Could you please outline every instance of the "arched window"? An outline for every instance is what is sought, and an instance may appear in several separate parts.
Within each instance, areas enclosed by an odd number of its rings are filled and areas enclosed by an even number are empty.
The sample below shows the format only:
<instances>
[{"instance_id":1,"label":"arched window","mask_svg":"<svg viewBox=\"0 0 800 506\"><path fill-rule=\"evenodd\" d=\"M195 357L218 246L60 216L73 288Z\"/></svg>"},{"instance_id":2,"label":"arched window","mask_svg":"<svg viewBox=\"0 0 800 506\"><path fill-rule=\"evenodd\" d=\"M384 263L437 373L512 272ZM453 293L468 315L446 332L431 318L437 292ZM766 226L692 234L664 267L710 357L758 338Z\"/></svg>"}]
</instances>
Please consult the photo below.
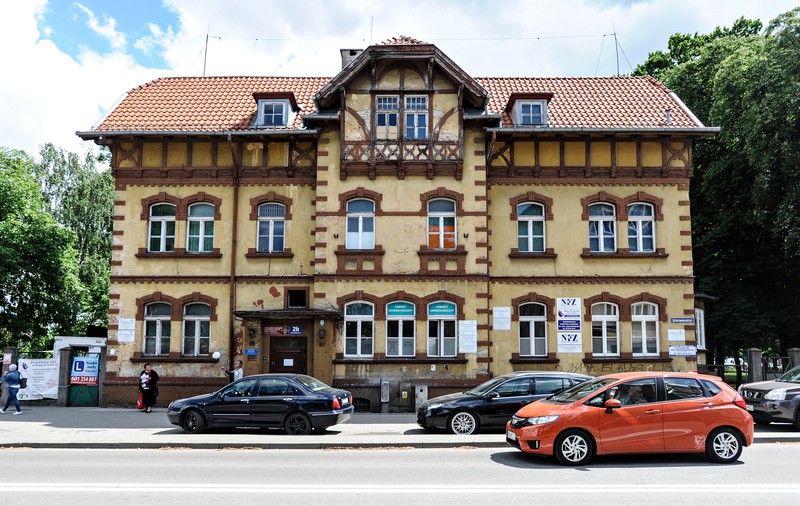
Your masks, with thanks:
<instances>
[{"instance_id":1,"label":"arched window","mask_svg":"<svg viewBox=\"0 0 800 506\"><path fill-rule=\"evenodd\" d=\"M544 252L546 247L545 238L545 209L542 204L534 203L521 203L517 207L517 220L518 252Z\"/></svg>"},{"instance_id":2,"label":"arched window","mask_svg":"<svg viewBox=\"0 0 800 506\"><path fill-rule=\"evenodd\" d=\"M616 236L615 209L613 205L605 203L598 203L588 206L589 222L589 232L590 252L607 253L616 251Z\"/></svg>"},{"instance_id":3,"label":"arched window","mask_svg":"<svg viewBox=\"0 0 800 506\"><path fill-rule=\"evenodd\" d=\"M456 205L454 201L446 199L435 199L428 202L428 247L432 249L456 249L457 245L456 214Z\"/></svg>"},{"instance_id":4,"label":"arched window","mask_svg":"<svg viewBox=\"0 0 800 506\"><path fill-rule=\"evenodd\" d=\"M387 318L386 325L387 331L386 356L415 356L415 305L409 302L394 302L387 305L386 318Z\"/></svg>"},{"instance_id":5,"label":"arched window","mask_svg":"<svg viewBox=\"0 0 800 506\"><path fill-rule=\"evenodd\" d=\"M371 357L373 353L374 327L374 306L366 302L354 302L345 305L345 344L344 355L351 357Z\"/></svg>"},{"instance_id":6,"label":"arched window","mask_svg":"<svg viewBox=\"0 0 800 506\"><path fill-rule=\"evenodd\" d=\"M632 351L634 355L658 355L658 306L655 304L642 302L633 304L631 308L632 318Z\"/></svg>"},{"instance_id":7,"label":"arched window","mask_svg":"<svg viewBox=\"0 0 800 506\"><path fill-rule=\"evenodd\" d=\"M161 203L150 206L149 216L148 239L148 252L174 252L176 206L169 204Z\"/></svg>"},{"instance_id":8,"label":"arched window","mask_svg":"<svg viewBox=\"0 0 800 506\"><path fill-rule=\"evenodd\" d=\"M184 305L183 318L183 343L182 354L185 356L200 356L209 354L210 338L210 321L211 309L209 305L201 303L193 303Z\"/></svg>"},{"instance_id":9,"label":"arched window","mask_svg":"<svg viewBox=\"0 0 800 506\"><path fill-rule=\"evenodd\" d=\"M166 303L152 303L145 306L144 317L144 355L154 356L163 355L169 355L171 330L171 306Z\"/></svg>"},{"instance_id":10,"label":"arched window","mask_svg":"<svg viewBox=\"0 0 800 506\"><path fill-rule=\"evenodd\" d=\"M635 203L628 206L628 242L630 252L655 252L655 226L653 205L645 203Z\"/></svg>"},{"instance_id":11,"label":"arched window","mask_svg":"<svg viewBox=\"0 0 800 506\"><path fill-rule=\"evenodd\" d=\"M214 218L215 210L213 204L201 203L190 205L188 212L187 251L196 253L209 252L213 252L214 228Z\"/></svg>"},{"instance_id":12,"label":"arched window","mask_svg":"<svg viewBox=\"0 0 800 506\"><path fill-rule=\"evenodd\" d=\"M457 345L456 322L456 305L449 302L435 302L428 305L428 356L435 357L449 357L456 356Z\"/></svg>"},{"instance_id":13,"label":"arched window","mask_svg":"<svg viewBox=\"0 0 800 506\"><path fill-rule=\"evenodd\" d=\"M593 356L619 356L619 313L617 305L610 303L598 303L591 306L592 324L592 350Z\"/></svg>"},{"instance_id":14,"label":"arched window","mask_svg":"<svg viewBox=\"0 0 800 506\"><path fill-rule=\"evenodd\" d=\"M375 245L375 214L374 216L375 205L373 201L364 199L355 199L347 202L346 228L346 249L355 250L367 250L374 249Z\"/></svg>"},{"instance_id":15,"label":"arched window","mask_svg":"<svg viewBox=\"0 0 800 506\"><path fill-rule=\"evenodd\" d=\"M265 203L258 206L257 251L267 253L280 253L284 251L285 229L285 221L286 209L284 205L276 203Z\"/></svg>"},{"instance_id":16,"label":"arched window","mask_svg":"<svg viewBox=\"0 0 800 506\"><path fill-rule=\"evenodd\" d=\"M547 356L547 320L546 305L538 303L528 303L519 306L519 352L520 356Z\"/></svg>"}]
</instances>

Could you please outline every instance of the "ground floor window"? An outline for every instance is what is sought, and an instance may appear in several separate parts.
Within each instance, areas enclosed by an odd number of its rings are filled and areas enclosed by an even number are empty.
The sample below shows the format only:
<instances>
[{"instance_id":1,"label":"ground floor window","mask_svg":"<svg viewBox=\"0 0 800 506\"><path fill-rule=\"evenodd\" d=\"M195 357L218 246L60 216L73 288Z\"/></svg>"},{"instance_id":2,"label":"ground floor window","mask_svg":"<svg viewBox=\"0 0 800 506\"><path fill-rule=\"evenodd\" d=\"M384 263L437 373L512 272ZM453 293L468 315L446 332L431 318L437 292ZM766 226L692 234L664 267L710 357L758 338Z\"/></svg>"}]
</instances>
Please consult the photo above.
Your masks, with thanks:
<instances>
[{"instance_id":1,"label":"ground floor window","mask_svg":"<svg viewBox=\"0 0 800 506\"><path fill-rule=\"evenodd\" d=\"M457 345L456 320L456 305L448 302L437 302L428 305L428 356L435 357L452 357L456 356Z\"/></svg>"}]
</instances>

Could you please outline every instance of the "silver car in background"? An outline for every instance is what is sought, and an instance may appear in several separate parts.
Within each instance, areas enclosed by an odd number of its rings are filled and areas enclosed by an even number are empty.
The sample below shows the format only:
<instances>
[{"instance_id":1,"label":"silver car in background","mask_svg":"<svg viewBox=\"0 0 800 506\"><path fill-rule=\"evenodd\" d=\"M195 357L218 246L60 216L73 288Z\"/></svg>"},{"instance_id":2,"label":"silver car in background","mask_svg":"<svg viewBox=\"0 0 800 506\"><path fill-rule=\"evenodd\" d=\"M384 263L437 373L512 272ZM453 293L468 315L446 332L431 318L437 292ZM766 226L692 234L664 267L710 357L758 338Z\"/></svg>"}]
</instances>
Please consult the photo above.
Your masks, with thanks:
<instances>
[{"instance_id":1,"label":"silver car in background","mask_svg":"<svg viewBox=\"0 0 800 506\"><path fill-rule=\"evenodd\" d=\"M744 399L748 410L753 417L756 424L765 424L776 422L792 423L796 429L800 431L800 365L790 369L777 379L743 384L739 388L739 392Z\"/></svg>"}]
</instances>

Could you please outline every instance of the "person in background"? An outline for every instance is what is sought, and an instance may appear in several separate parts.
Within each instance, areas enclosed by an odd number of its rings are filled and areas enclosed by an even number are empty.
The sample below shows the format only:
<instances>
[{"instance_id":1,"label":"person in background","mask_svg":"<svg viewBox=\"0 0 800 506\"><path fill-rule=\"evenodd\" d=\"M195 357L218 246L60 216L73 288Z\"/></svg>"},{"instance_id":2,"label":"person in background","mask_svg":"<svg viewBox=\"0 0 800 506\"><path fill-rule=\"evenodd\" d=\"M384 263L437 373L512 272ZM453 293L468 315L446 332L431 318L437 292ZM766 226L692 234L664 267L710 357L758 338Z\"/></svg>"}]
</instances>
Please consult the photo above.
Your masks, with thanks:
<instances>
[{"instance_id":1,"label":"person in background","mask_svg":"<svg viewBox=\"0 0 800 506\"><path fill-rule=\"evenodd\" d=\"M13 399L16 410L14 415L18 415L22 413L19 401L17 395L20 388L20 381L21 375L17 369L17 365L12 363L9 367L9 373L2 377L2 382L7 384L8 396L4 408L0 412L1 413L5 413Z\"/></svg>"},{"instance_id":2,"label":"person in background","mask_svg":"<svg viewBox=\"0 0 800 506\"><path fill-rule=\"evenodd\" d=\"M139 388L142 394L143 402L143 407L142 412L150 413L152 412L152 408L156 403L156 399L158 395L158 385L159 377L156 371L152 370L152 366L150 363L146 363L140 377L140 381Z\"/></svg>"},{"instance_id":3,"label":"person in background","mask_svg":"<svg viewBox=\"0 0 800 506\"><path fill-rule=\"evenodd\" d=\"M224 365L220 367L224 372L229 377L231 382L233 382L243 377L243 362L240 360L236 360L234 364L233 370L228 370Z\"/></svg>"}]
</instances>

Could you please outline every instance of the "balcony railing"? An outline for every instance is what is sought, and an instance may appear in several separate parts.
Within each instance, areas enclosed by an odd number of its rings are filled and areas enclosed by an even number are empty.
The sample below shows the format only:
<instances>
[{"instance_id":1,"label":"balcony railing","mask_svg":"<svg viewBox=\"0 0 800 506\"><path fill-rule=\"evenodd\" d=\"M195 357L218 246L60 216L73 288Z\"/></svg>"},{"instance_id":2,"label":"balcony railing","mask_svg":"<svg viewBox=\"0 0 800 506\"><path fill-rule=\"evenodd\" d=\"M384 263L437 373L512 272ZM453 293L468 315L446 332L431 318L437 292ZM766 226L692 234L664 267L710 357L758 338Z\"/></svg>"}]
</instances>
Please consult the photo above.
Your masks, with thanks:
<instances>
[{"instance_id":1,"label":"balcony railing","mask_svg":"<svg viewBox=\"0 0 800 506\"><path fill-rule=\"evenodd\" d=\"M387 161L463 161L463 147L461 141L393 141L381 140L379 141L361 141L357 142L349 141L344 142L343 159L347 161L362 162Z\"/></svg>"}]
</instances>

